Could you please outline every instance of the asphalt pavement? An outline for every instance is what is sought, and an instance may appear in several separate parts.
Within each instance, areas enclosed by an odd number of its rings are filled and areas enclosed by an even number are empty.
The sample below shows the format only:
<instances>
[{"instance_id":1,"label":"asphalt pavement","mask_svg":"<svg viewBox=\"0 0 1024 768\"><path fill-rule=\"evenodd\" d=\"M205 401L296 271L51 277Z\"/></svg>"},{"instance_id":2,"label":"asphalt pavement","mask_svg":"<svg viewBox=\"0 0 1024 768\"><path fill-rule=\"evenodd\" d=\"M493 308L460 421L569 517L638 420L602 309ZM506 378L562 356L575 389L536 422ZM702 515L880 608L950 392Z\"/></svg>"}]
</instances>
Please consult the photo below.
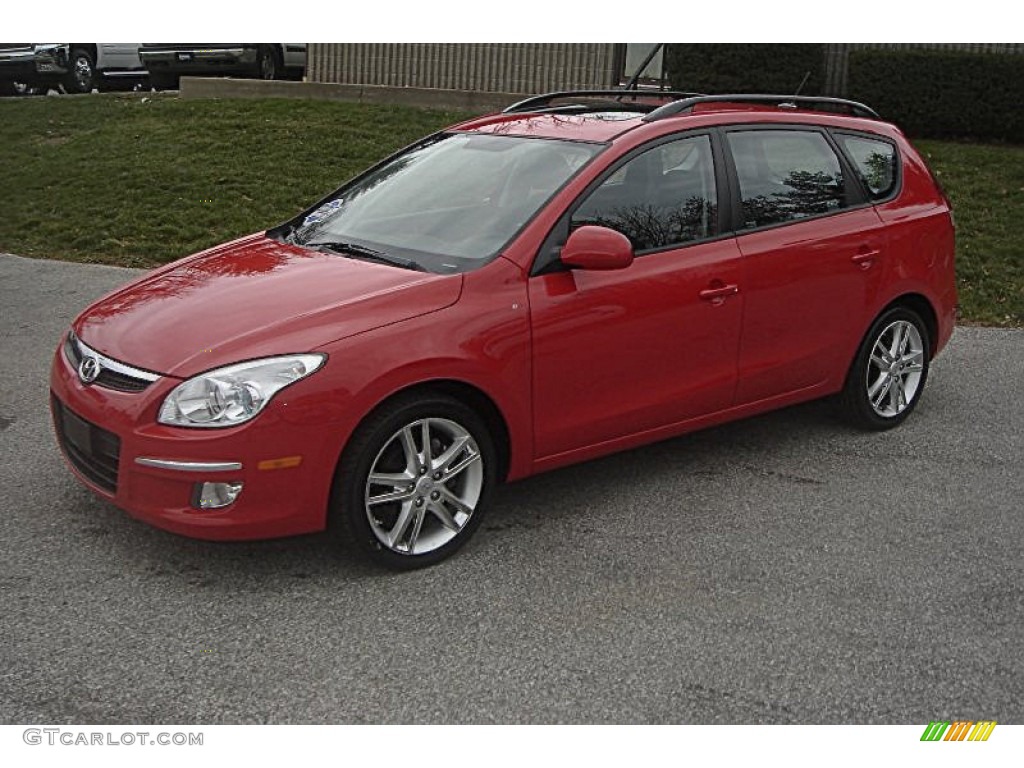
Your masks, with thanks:
<instances>
[{"instance_id":1,"label":"asphalt pavement","mask_svg":"<svg viewBox=\"0 0 1024 768\"><path fill-rule=\"evenodd\" d=\"M376 722L909 723L961 719L1024 723L1024 408L1024 331L961 327L934 366L922 403L903 427L883 434L856 433L835 420L827 403L813 403L506 485L477 536L453 559L432 569L399 575L376 569L319 535L269 542L219 545L185 539L139 523L78 485L58 454L49 423L47 371L59 334L90 300L135 275L132 270L0 257L0 723L372 723Z\"/></svg>"}]
</instances>

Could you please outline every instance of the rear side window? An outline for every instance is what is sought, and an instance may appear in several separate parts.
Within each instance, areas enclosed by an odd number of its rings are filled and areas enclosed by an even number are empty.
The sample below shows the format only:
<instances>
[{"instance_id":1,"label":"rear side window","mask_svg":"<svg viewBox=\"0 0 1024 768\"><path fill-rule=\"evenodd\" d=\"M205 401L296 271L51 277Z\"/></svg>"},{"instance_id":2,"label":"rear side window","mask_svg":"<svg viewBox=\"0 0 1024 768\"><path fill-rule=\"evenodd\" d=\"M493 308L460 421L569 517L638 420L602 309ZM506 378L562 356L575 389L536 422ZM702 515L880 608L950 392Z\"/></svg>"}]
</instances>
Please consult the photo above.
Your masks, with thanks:
<instances>
[{"instance_id":1,"label":"rear side window","mask_svg":"<svg viewBox=\"0 0 1024 768\"><path fill-rule=\"evenodd\" d=\"M836 138L849 157L861 178L872 200L881 200L891 195L895 189L897 180L897 157L895 147L887 142L846 134L837 134Z\"/></svg>"},{"instance_id":2,"label":"rear side window","mask_svg":"<svg viewBox=\"0 0 1024 768\"><path fill-rule=\"evenodd\" d=\"M730 131L728 141L738 177L743 215L743 228L756 228L834 212L848 206L842 170L838 157L826 139L818 132L792 130Z\"/></svg>"}]
</instances>

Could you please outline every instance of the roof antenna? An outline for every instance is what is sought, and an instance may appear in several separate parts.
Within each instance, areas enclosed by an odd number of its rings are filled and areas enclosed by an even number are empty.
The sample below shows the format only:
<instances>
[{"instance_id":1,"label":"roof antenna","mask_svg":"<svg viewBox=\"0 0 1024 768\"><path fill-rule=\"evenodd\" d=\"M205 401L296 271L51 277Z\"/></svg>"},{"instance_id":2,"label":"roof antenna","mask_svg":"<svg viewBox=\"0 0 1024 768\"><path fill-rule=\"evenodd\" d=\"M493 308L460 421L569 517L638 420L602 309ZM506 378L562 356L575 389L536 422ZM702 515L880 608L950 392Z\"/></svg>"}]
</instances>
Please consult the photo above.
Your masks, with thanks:
<instances>
[{"instance_id":1,"label":"roof antenna","mask_svg":"<svg viewBox=\"0 0 1024 768\"><path fill-rule=\"evenodd\" d=\"M802 91L804 86L808 80L811 74L811 70L807 70L801 82L794 95L799 96Z\"/></svg>"}]
</instances>

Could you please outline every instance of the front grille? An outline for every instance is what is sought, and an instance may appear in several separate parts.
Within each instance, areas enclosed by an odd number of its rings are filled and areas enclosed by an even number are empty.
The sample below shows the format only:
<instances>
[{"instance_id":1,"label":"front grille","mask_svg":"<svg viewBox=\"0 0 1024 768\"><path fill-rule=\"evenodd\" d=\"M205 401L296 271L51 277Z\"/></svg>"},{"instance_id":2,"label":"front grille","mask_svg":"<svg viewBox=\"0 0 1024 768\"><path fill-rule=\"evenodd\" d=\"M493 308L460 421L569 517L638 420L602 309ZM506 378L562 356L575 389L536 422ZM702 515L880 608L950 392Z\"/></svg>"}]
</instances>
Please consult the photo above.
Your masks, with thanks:
<instances>
[{"instance_id":1,"label":"front grille","mask_svg":"<svg viewBox=\"0 0 1024 768\"><path fill-rule=\"evenodd\" d=\"M104 367L93 383L106 388L126 392L139 392L145 390L151 382ZM76 370L81 363L82 355L73 333L69 333L66 337L64 347L66 356Z\"/></svg>"},{"instance_id":2,"label":"front grille","mask_svg":"<svg viewBox=\"0 0 1024 768\"><path fill-rule=\"evenodd\" d=\"M57 397L51 394L51 409L57 437L61 448L72 464L80 473L96 485L112 494L117 491L120 444L120 439L115 435L85 420L66 407Z\"/></svg>"}]
</instances>

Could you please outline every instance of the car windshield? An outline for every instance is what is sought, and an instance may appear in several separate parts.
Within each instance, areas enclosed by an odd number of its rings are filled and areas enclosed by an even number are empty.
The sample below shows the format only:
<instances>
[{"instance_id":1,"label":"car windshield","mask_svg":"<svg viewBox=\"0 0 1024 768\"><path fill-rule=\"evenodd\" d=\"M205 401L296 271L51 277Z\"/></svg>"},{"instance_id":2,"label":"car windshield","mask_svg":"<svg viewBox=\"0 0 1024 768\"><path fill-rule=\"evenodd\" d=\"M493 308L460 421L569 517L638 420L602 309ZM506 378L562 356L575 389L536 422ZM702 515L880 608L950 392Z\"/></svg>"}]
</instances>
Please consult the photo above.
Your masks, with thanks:
<instances>
[{"instance_id":1,"label":"car windshield","mask_svg":"<svg viewBox=\"0 0 1024 768\"><path fill-rule=\"evenodd\" d=\"M290 235L290 241L309 247L323 247L356 258L373 251L380 261L390 257L397 264L413 262L417 268L443 273L470 270L494 257L567 180L605 147L601 144L483 134L448 134L397 157L338 192L303 219Z\"/></svg>"}]
</instances>

